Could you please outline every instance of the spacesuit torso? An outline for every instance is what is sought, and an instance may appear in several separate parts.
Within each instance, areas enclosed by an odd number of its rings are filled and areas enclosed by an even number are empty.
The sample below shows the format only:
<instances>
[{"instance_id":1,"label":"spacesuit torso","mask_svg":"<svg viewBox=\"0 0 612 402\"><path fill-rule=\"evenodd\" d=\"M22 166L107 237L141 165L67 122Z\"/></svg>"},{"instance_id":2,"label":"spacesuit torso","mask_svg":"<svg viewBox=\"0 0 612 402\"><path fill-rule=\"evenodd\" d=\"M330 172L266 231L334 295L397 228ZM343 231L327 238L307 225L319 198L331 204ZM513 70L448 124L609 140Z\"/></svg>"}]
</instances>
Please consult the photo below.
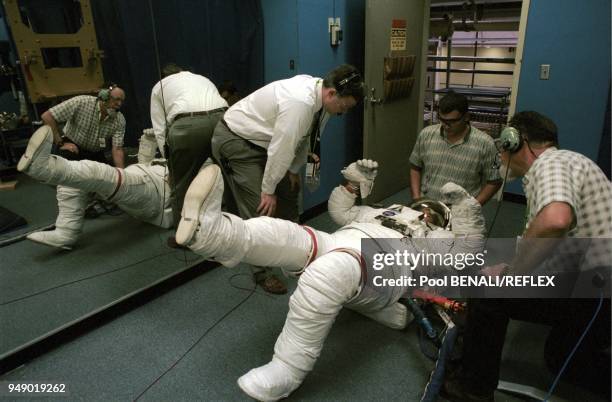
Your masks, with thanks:
<instances>
[{"instance_id":1,"label":"spacesuit torso","mask_svg":"<svg viewBox=\"0 0 612 402\"><path fill-rule=\"evenodd\" d=\"M418 253L422 247L430 247L435 244L438 252L449 251L453 244L454 233L440 228L430 227L420 219L423 214L408 207L396 204L386 208L376 208L355 205L356 196L342 186L338 186L329 197L328 210L333 220L344 226L332 234L317 232L318 256L334 250L343 249L352 249L364 256L362 239L372 239L370 245L380 252L392 253L405 250L412 253ZM365 277L359 295L351 302L359 304L364 303L382 308L394 303L406 292L408 286L374 286L372 279L376 275L384 279L396 279L413 276L408 265L388 267L375 272L370 264L366 264Z\"/></svg>"},{"instance_id":2,"label":"spacesuit torso","mask_svg":"<svg viewBox=\"0 0 612 402\"><path fill-rule=\"evenodd\" d=\"M168 228L172 226L172 218L171 207L169 203L170 193L167 177L167 167L163 164L139 164L131 165L124 169L124 181L118 193L115 197L118 206L127 213L136 218L163 228Z\"/></svg>"}]
</instances>

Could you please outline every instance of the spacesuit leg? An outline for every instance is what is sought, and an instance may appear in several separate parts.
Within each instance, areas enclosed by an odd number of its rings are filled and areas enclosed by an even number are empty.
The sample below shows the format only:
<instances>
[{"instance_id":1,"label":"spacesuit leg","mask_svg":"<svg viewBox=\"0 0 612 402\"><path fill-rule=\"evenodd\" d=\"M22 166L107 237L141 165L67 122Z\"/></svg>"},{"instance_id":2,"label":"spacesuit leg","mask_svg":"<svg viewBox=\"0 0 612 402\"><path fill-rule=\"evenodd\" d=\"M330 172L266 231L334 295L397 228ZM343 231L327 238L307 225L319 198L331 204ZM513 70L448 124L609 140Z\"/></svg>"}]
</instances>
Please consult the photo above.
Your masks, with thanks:
<instances>
[{"instance_id":1,"label":"spacesuit leg","mask_svg":"<svg viewBox=\"0 0 612 402\"><path fill-rule=\"evenodd\" d=\"M57 188L58 214L55 226L55 230L35 232L28 235L27 239L51 246L70 250L78 238L82 231L85 208L88 200L88 194L80 189L58 185Z\"/></svg>"},{"instance_id":2,"label":"spacesuit leg","mask_svg":"<svg viewBox=\"0 0 612 402\"><path fill-rule=\"evenodd\" d=\"M222 213L221 208L223 193L223 180L219 167L215 165L207 165L202 168L190 186L186 194L181 218L176 235L177 243L185 245L196 253L217 261L228 267L234 266L240 262L256 265L280 267L292 272L299 271L306 265L312 245L310 235L297 224L274 218L262 217L245 220L228 213Z\"/></svg>"},{"instance_id":3,"label":"spacesuit leg","mask_svg":"<svg viewBox=\"0 0 612 402\"><path fill-rule=\"evenodd\" d=\"M58 156L50 154L52 145L52 132L50 126L43 126L36 131L29 140L26 151L19 161L18 169L36 179L51 184L77 188L86 192L94 192L99 194L106 199L115 192L119 174L118 169L102 163L88 160L70 161Z\"/></svg>"},{"instance_id":4,"label":"spacesuit leg","mask_svg":"<svg viewBox=\"0 0 612 402\"><path fill-rule=\"evenodd\" d=\"M271 401L286 397L300 385L308 372L311 371L321 351L325 339L343 305L358 293L361 279L361 270L358 260L348 253L340 252L330 252L315 260L304 272L299 279L297 288L290 299L288 315L282 331L276 342L273 358L268 364L252 370L239 378L238 384L245 393L258 400Z\"/></svg>"},{"instance_id":5,"label":"spacesuit leg","mask_svg":"<svg viewBox=\"0 0 612 402\"><path fill-rule=\"evenodd\" d=\"M169 201L170 195L169 188L165 179L165 166L153 165L134 164L127 167L119 172L121 176L120 185L110 200L118 205L117 206L129 215L135 218L164 228L168 228L172 226L173 220Z\"/></svg>"},{"instance_id":6,"label":"spacesuit leg","mask_svg":"<svg viewBox=\"0 0 612 402\"><path fill-rule=\"evenodd\" d=\"M381 309L377 308L373 309L366 304L354 304L350 303L346 305L347 308L363 315L375 321L392 329L404 329L414 318L411 312L407 310L406 306L398 302L396 302L388 306Z\"/></svg>"}]
</instances>

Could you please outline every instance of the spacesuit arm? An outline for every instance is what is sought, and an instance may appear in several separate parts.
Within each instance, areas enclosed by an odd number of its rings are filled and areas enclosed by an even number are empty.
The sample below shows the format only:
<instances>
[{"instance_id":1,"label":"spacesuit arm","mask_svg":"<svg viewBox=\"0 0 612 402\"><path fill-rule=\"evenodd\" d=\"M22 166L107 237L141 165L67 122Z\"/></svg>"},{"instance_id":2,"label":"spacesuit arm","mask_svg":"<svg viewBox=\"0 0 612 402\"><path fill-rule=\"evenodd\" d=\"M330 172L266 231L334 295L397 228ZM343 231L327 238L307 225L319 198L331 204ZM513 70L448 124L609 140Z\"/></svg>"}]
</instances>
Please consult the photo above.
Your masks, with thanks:
<instances>
[{"instance_id":1,"label":"spacesuit arm","mask_svg":"<svg viewBox=\"0 0 612 402\"><path fill-rule=\"evenodd\" d=\"M347 189L347 187L340 185L333 190L328 202L328 211L334 222L340 225L346 225L352 222L360 222L367 213L373 210L373 208L366 206L356 206L355 202L357 195Z\"/></svg>"}]
</instances>

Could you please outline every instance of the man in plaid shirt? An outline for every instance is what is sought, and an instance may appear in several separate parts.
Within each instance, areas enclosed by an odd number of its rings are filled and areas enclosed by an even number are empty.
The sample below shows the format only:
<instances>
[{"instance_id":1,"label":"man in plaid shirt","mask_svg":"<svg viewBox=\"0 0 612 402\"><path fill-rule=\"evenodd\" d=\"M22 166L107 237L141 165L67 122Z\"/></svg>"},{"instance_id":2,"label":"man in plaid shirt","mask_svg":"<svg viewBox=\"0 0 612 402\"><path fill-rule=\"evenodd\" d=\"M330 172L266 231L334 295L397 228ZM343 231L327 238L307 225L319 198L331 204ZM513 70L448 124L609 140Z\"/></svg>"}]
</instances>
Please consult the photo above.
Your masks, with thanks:
<instances>
[{"instance_id":1,"label":"man in plaid shirt","mask_svg":"<svg viewBox=\"0 0 612 402\"><path fill-rule=\"evenodd\" d=\"M518 135L514 147L501 143L500 150L503 170L509 169L508 176L523 177L523 185L527 200L527 224L523 236L523 243L510 266L502 264L484 269L488 275L529 275L537 268L548 267L551 260L555 267L559 266L558 256L577 243L587 240L589 245L578 264L564 264L562 269L575 271L589 278L589 290L596 295L596 276L609 290L609 246L612 235L611 184L602 171L594 162L579 153L558 149L557 126L548 118L536 112L527 111L516 114L509 122ZM508 321L512 318L551 325L552 329L545 348L546 363L553 373L557 373L585 330L599 303L597 299L562 298L561 299L470 299L464 338L462 364L456 375L447 376L441 395L452 401L492 401L499 378L500 363ZM610 300L608 295L593 323L567 367L564 378L586 383L593 389L609 392L610 360L603 351L610 346ZM570 273L557 271L559 277ZM565 239L561 245L553 239ZM572 289L585 290L577 285Z\"/></svg>"},{"instance_id":2,"label":"man in plaid shirt","mask_svg":"<svg viewBox=\"0 0 612 402\"><path fill-rule=\"evenodd\" d=\"M59 147L57 154L69 160L91 160L103 163L107 163L104 153L108 138L112 138L112 154L114 165L118 168L125 168L123 142L125 131L125 119L119 110L125 98L125 93L121 88L112 84L109 88L101 90L97 97L86 95L77 96L67 100L51 108L41 115L43 122L50 127L53 133L53 142ZM82 190L62 185L57 186L58 213L55 230L32 233L28 238L43 244L64 249L70 249L75 242L82 230L84 213L89 199L88 193ZM63 130L59 127L59 123L65 123Z\"/></svg>"},{"instance_id":3,"label":"man in plaid shirt","mask_svg":"<svg viewBox=\"0 0 612 402\"><path fill-rule=\"evenodd\" d=\"M67 159L76 160L88 159L100 162L105 162L104 153L107 139L112 137L112 154L114 165L120 168L124 168L124 159L123 142L125 131L125 118L119 111L125 98L125 93L120 87L114 85L101 91L102 96L97 97L86 95L77 96L67 100L51 108L41 116L44 123L52 128L55 144L59 146L59 154ZM65 123L63 130L59 127L58 123Z\"/></svg>"}]
</instances>

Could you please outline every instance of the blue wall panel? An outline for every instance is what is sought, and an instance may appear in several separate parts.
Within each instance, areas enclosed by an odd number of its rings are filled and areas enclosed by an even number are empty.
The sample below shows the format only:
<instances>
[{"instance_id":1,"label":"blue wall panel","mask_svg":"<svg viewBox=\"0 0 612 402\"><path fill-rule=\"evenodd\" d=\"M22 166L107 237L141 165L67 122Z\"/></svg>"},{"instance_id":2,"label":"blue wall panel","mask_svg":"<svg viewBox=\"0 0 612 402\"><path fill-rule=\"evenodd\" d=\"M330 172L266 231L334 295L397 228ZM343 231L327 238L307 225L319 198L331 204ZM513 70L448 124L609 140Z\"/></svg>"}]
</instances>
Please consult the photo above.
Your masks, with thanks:
<instances>
[{"instance_id":1,"label":"blue wall panel","mask_svg":"<svg viewBox=\"0 0 612 402\"><path fill-rule=\"evenodd\" d=\"M330 70L343 63L350 63L363 70L365 7L365 0L262 0L264 20L265 66L265 77L266 83L300 74L322 77ZM321 187L313 194L304 188L304 210L325 202L331 191L341 180L340 169L352 161L360 157L362 153L362 106L360 105L343 117L333 117L329 122L322 136L321 156L322 160ZM340 46L333 48L329 44L328 17L340 17L344 38ZM295 59L295 70L289 70L289 59Z\"/></svg>"},{"instance_id":2,"label":"blue wall panel","mask_svg":"<svg viewBox=\"0 0 612 402\"><path fill-rule=\"evenodd\" d=\"M262 0L262 7L264 23L264 78L266 83L290 77L297 74L298 50L298 37L297 0ZM289 66L289 60L294 60L296 65L295 70L291 70Z\"/></svg>"},{"instance_id":3,"label":"blue wall panel","mask_svg":"<svg viewBox=\"0 0 612 402\"><path fill-rule=\"evenodd\" d=\"M298 0L299 72L321 77L338 65L345 63L353 64L363 72L365 2L358 0ZM333 188L341 182L340 170L350 162L360 157L362 153L362 104L358 106L345 115L331 118L322 136L321 151L321 187L315 192L304 191L304 210L326 202ZM338 47L331 47L327 24L329 17L340 18L343 31L343 41Z\"/></svg>"},{"instance_id":4,"label":"blue wall panel","mask_svg":"<svg viewBox=\"0 0 612 402\"><path fill-rule=\"evenodd\" d=\"M530 4L518 93L516 111L533 110L543 113L552 119L558 126L560 147L580 152L593 160L597 159L605 115L606 104L610 82L610 0L592 0L581 2L570 0L532 0ZM539 80L540 64L551 64L550 80ZM522 192L517 184L509 188L509 192Z\"/></svg>"}]
</instances>

